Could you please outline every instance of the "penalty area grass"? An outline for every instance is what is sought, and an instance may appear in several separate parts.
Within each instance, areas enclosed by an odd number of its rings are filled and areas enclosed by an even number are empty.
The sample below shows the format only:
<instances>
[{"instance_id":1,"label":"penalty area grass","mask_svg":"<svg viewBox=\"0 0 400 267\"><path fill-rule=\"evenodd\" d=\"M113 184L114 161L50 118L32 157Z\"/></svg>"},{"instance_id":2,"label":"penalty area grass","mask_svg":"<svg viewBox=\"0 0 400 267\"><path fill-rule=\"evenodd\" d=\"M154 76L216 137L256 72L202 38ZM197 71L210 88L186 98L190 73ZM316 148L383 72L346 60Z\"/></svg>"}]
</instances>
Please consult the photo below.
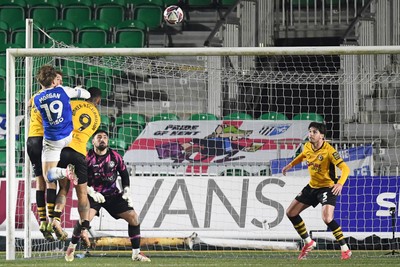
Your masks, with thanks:
<instances>
[{"instance_id":1,"label":"penalty area grass","mask_svg":"<svg viewBox=\"0 0 400 267\"><path fill-rule=\"evenodd\" d=\"M297 260L298 252L272 252L250 251L213 251L209 252L199 251L172 251L168 252L152 251L143 252L150 257L153 262L132 262L130 256L130 252L95 251L80 258L75 258L73 262L66 262L63 257L53 258L43 258L19 259L12 261L6 261L4 252L0 252L0 266L38 266L42 267L79 266L88 266L92 267L101 266L112 266L116 267L137 265L146 266L213 266L217 267L248 266L272 266L276 267L281 266L352 266L400 266L400 255L385 255L385 251L370 251L354 251L352 259L344 261L340 260L340 252L334 252L330 251L326 252L316 251L311 252L307 260L301 261ZM77 255L83 255L78 250Z\"/></svg>"}]
</instances>

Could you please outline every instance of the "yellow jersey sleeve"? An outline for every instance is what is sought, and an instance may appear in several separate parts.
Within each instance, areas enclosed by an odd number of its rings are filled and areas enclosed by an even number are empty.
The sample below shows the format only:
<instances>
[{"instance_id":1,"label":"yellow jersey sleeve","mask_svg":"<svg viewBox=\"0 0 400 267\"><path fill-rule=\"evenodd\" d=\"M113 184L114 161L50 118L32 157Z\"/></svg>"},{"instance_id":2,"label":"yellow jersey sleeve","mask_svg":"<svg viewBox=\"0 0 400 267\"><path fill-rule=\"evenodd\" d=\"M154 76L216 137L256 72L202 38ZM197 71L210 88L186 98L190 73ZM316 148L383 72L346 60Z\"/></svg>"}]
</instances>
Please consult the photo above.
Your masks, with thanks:
<instances>
[{"instance_id":1,"label":"yellow jersey sleeve","mask_svg":"<svg viewBox=\"0 0 400 267\"><path fill-rule=\"evenodd\" d=\"M33 103L32 99L33 99L34 95L30 100L30 104L31 108L30 113L30 117L29 128L28 137L31 137L44 136L44 132L41 115L39 111ZM40 89L39 93L41 91Z\"/></svg>"},{"instance_id":2,"label":"yellow jersey sleeve","mask_svg":"<svg viewBox=\"0 0 400 267\"><path fill-rule=\"evenodd\" d=\"M72 140L68 146L85 156L87 155L86 145L90 138L98 128L101 122L100 115L96 106L89 102L81 100L72 100L71 103L73 124L74 126Z\"/></svg>"}]
</instances>

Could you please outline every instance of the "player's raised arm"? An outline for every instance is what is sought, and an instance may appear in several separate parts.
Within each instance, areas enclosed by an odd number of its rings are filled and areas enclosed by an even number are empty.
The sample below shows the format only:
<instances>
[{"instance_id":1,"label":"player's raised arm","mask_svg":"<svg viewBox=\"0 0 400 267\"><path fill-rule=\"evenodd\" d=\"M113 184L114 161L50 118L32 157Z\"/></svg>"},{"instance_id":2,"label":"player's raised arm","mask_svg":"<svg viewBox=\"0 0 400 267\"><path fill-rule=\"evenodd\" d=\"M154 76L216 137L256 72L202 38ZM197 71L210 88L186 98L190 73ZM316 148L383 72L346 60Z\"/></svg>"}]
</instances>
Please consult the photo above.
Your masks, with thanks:
<instances>
[{"instance_id":1,"label":"player's raised arm","mask_svg":"<svg viewBox=\"0 0 400 267\"><path fill-rule=\"evenodd\" d=\"M63 87L65 91L70 98L78 98L89 99L90 97L90 92L85 89L78 87L73 88L69 87Z\"/></svg>"},{"instance_id":2,"label":"player's raised arm","mask_svg":"<svg viewBox=\"0 0 400 267\"><path fill-rule=\"evenodd\" d=\"M293 160L282 169L282 173L285 177L286 176L286 172L292 168L294 166L302 162L304 158L304 156L302 153L300 154Z\"/></svg>"}]
</instances>

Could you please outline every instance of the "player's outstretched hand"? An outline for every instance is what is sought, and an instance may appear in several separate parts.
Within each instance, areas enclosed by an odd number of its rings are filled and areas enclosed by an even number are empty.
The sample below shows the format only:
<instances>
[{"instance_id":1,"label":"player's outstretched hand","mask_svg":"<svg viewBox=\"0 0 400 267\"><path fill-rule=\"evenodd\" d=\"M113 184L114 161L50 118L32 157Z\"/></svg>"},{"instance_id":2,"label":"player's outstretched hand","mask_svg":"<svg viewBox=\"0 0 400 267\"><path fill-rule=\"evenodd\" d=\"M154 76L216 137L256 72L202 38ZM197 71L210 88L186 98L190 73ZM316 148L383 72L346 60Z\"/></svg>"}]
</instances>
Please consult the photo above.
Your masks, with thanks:
<instances>
[{"instance_id":1,"label":"player's outstretched hand","mask_svg":"<svg viewBox=\"0 0 400 267\"><path fill-rule=\"evenodd\" d=\"M339 183L335 184L332 188L332 193L335 195L341 195L341 190L342 192L343 185L342 185Z\"/></svg>"},{"instance_id":2,"label":"player's outstretched hand","mask_svg":"<svg viewBox=\"0 0 400 267\"><path fill-rule=\"evenodd\" d=\"M131 192L129 187L125 187L123 191L122 199L123 198L124 199L128 202L128 206L133 208L133 204Z\"/></svg>"},{"instance_id":3,"label":"player's outstretched hand","mask_svg":"<svg viewBox=\"0 0 400 267\"><path fill-rule=\"evenodd\" d=\"M293 167L289 164L285 166L282 170L282 174L285 176L286 176L286 172L292 168Z\"/></svg>"},{"instance_id":4,"label":"player's outstretched hand","mask_svg":"<svg viewBox=\"0 0 400 267\"><path fill-rule=\"evenodd\" d=\"M95 202L102 203L106 202L105 201L105 200L104 196L100 193L96 191L95 191L93 187L88 187L87 191L89 196L91 196Z\"/></svg>"}]
</instances>

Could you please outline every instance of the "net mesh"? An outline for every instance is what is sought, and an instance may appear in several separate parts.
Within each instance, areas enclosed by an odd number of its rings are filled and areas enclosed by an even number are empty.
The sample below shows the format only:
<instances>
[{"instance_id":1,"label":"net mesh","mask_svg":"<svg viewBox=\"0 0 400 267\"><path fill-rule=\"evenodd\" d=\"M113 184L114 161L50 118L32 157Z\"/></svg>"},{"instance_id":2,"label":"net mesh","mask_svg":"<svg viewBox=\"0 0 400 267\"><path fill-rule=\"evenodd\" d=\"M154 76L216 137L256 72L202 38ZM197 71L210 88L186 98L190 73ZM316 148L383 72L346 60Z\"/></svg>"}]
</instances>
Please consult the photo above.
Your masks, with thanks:
<instances>
[{"instance_id":1,"label":"net mesh","mask_svg":"<svg viewBox=\"0 0 400 267\"><path fill-rule=\"evenodd\" d=\"M310 121L324 121L328 128L327 137L345 159L353 160L351 177L335 213L353 250L375 250L362 255L375 256L399 244L398 239L392 239L392 218L388 208L398 205L397 199L399 155L399 113L398 106L399 69L398 62L393 60L385 72L365 73L362 66L355 64L360 56L254 56L254 70L249 72L233 68L229 57L183 57L178 55L158 58L123 56L33 57L33 74L44 64L52 64L63 71L64 86L100 87L104 97L99 108L102 118L101 128L110 131L110 147L122 154L129 168L134 196L134 204L141 222L143 250L219 250L227 252L238 249L245 251L256 250L275 251L279 254L286 255L282 250L298 250L301 244L300 239L285 215L285 208L308 181L308 175L304 165L287 178L279 174L282 166L300 152L307 136L307 127ZM126 221L114 219L104 211L92 223L91 236L96 248L89 251L124 256L124 251L130 249ZM319 207L302 212L307 228L319 244L315 255L340 249L321 219ZM17 233L23 233L23 163L28 159L24 157L24 120L18 123L17 155L18 175ZM43 240L38 229L37 217L33 216L32 231L34 257L58 257L64 254L66 242L49 243ZM16 115L22 118L26 112L24 58L16 57L17 96ZM62 225L71 237L73 224L78 218L75 194L71 188L62 218ZM216 143L203 142L216 137L228 138L230 147L219 153ZM20 257L24 249L22 239L16 245ZM40 87L35 81L30 96ZM55 42L53 46L68 49L66 45ZM31 199L33 215L36 210L35 199ZM363 60L377 58L373 55L365 55ZM285 138L274 137L286 132ZM288 130L293 123L295 130ZM375 224L370 218L379 219Z\"/></svg>"}]
</instances>

